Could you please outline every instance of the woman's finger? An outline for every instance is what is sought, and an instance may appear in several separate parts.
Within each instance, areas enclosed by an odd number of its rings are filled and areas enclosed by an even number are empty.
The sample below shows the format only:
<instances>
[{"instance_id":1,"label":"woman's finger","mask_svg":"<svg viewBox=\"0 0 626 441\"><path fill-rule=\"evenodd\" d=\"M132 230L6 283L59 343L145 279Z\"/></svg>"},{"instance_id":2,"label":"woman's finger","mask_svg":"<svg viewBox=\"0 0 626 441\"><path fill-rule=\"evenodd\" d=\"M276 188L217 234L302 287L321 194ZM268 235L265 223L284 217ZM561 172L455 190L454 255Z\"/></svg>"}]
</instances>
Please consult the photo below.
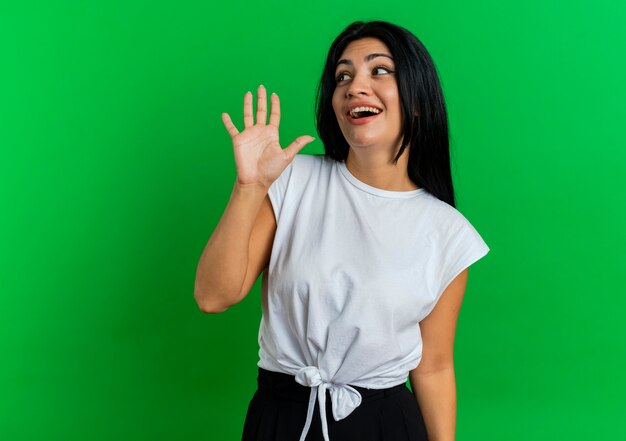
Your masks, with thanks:
<instances>
[{"instance_id":1,"label":"woman's finger","mask_svg":"<svg viewBox=\"0 0 626 441\"><path fill-rule=\"evenodd\" d=\"M267 110L267 105L266 90L264 86L260 85L258 88L257 100L257 104L256 123L264 125L266 124Z\"/></svg>"},{"instance_id":2,"label":"woman's finger","mask_svg":"<svg viewBox=\"0 0 626 441\"><path fill-rule=\"evenodd\" d=\"M244 124L244 129L250 127L254 125L253 117L252 102L252 94L249 90L244 96L244 110L243 114Z\"/></svg>"},{"instance_id":3,"label":"woman's finger","mask_svg":"<svg viewBox=\"0 0 626 441\"><path fill-rule=\"evenodd\" d=\"M228 113L222 113L222 120L225 126L227 131L231 137L231 138L239 134L239 132L232 122L232 121Z\"/></svg>"},{"instance_id":4,"label":"woman's finger","mask_svg":"<svg viewBox=\"0 0 626 441\"><path fill-rule=\"evenodd\" d=\"M290 161L297 155L297 153L309 143L316 139L308 135L304 135L297 138L286 148L283 150L288 157Z\"/></svg>"},{"instance_id":5,"label":"woman's finger","mask_svg":"<svg viewBox=\"0 0 626 441\"><path fill-rule=\"evenodd\" d=\"M280 122L280 103L278 95L276 93L272 93L271 98L271 111L270 116L269 125L275 125L278 129Z\"/></svg>"}]
</instances>

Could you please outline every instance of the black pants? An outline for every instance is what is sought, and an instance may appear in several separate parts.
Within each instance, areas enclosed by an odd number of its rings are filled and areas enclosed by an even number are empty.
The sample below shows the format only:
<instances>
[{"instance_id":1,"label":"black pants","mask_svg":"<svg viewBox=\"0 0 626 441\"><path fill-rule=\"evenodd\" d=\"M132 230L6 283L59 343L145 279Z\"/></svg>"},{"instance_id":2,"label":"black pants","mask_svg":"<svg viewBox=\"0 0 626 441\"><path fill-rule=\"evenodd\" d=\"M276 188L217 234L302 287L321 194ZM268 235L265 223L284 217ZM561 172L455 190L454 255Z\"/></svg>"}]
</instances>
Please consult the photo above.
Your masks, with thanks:
<instances>
[{"instance_id":1,"label":"black pants","mask_svg":"<svg viewBox=\"0 0 626 441\"><path fill-rule=\"evenodd\" d=\"M330 441L428 441L422 414L416 398L404 383L387 389L369 389L353 386L362 396L362 402L352 413L342 420L335 421L332 415L330 391L326 390L326 416ZM299 441L305 423L311 388L295 382L295 376L269 371L259 367L257 382L258 387L249 404L243 430L242 441ZM316 399L312 422L305 441L323 441L322 427L319 412L319 403Z\"/></svg>"}]
</instances>

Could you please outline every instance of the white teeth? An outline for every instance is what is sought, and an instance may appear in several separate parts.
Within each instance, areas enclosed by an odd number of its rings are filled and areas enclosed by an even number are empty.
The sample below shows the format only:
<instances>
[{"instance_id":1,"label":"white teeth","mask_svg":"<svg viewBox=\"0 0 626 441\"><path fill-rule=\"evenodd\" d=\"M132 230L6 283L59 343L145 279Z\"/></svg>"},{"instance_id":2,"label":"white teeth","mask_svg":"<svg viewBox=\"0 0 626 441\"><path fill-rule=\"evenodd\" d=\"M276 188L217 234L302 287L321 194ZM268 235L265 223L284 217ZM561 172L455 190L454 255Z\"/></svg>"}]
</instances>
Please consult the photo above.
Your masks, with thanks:
<instances>
[{"instance_id":1,"label":"white teeth","mask_svg":"<svg viewBox=\"0 0 626 441\"><path fill-rule=\"evenodd\" d=\"M357 116L356 113L361 112L367 111L378 114L382 111L380 110L372 107L360 106L362 107L357 107L350 110L350 115L354 118Z\"/></svg>"}]
</instances>

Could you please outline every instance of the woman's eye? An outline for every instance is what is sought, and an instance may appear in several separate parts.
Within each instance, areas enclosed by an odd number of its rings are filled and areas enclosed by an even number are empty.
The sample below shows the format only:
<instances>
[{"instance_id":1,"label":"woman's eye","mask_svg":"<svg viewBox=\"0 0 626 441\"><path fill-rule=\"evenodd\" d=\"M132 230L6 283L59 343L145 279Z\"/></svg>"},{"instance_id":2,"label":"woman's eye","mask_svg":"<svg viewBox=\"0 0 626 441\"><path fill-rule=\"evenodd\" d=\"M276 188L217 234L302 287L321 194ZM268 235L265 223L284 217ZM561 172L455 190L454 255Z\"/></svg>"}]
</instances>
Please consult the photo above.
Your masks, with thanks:
<instances>
[{"instance_id":1,"label":"woman's eye","mask_svg":"<svg viewBox=\"0 0 626 441\"><path fill-rule=\"evenodd\" d=\"M385 66L378 66L374 68L373 67L372 72L377 72L375 71L382 70L386 72L384 73L393 73L394 71L389 68ZM335 79L336 79L336 82L340 82L343 81L343 77L346 75L350 76L349 75L346 71L342 73L338 74Z\"/></svg>"},{"instance_id":2,"label":"woman's eye","mask_svg":"<svg viewBox=\"0 0 626 441\"><path fill-rule=\"evenodd\" d=\"M387 67L383 66L378 66L373 69L375 71L380 69L384 70L388 73L394 72L392 70Z\"/></svg>"}]
</instances>

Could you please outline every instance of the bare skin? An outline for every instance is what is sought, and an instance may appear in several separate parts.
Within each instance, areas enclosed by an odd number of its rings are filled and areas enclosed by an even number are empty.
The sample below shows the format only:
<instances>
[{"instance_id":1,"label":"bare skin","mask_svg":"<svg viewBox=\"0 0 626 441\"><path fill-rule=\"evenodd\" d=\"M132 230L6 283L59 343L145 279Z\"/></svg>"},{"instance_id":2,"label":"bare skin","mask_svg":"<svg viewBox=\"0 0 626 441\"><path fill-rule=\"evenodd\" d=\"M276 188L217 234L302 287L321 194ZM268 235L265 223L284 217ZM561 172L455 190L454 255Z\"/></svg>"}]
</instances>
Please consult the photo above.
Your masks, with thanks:
<instances>
[{"instance_id":1,"label":"bare skin","mask_svg":"<svg viewBox=\"0 0 626 441\"><path fill-rule=\"evenodd\" d=\"M222 120L232 140L237 172L237 178L228 204L218 224L211 235L198 263L194 288L194 296L200 309L207 313L221 313L242 300L248 293L262 270L267 267L276 226L271 204L267 194L270 186L280 175L302 148L314 139L308 135L297 137L284 151L280 146L278 132L280 120L280 104L278 95L272 93L270 118L267 124L267 100L265 88L260 85L258 93L256 124L253 115L251 91L244 95L244 130L240 133L227 113L222 114Z\"/></svg>"},{"instance_id":2,"label":"bare skin","mask_svg":"<svg viewBox=\"0 0 626 441\"><path fill-rule=\"evenodd\" d=\"M349 146L349 153L345 165L351 173L361 181L378 188L395 191L410 191L419 187L410 180L407 170L408 160L408 148L404 151L397 164L393 164L392 160L399 150L403 138L402 133L403 123L394 62L391 58L391 53L382 42L374 38L364 38L350 43L341 56L335 72L336 84L332 100L333 107L340 128ZM351 122L347 110L362 101L382 110L373 121L358 125Z\"/></svg>"},{"instance_id":3,"label":"bare skin","mask_svg":"<svg viewBox=\"0 0 626 441\"><path fill-rule=\"evenodd\" d=\"M315 138L308 136L298 137L293 143L283 150L279 142L280 102L277 94L271 93L271 111L268 125L266 124L267 110L267 104L266 89L261 85L258 90L256 124L253 117L252 92L247 92L244 96L244 131L239 133L227 112L222 114L223 123L232 139L237 173L237 181L241 186L256 185L267 188L273 183L301 149Z\"/></svg>"},{"instance_id":4,"label":"bare skin","mask_svg":"<svg viewBox=\"0 0 626 441\"><path fill-rule=\"evenodd\" d=\"M468 279L468 269L464 269L450 284L444 291L436 306L430 314L420 322L420 329L422 337L422 358L419 365L409 373L409 380L423 415L430 441L455 441L457 397L453 355L456 327Z\"/></svg>"}]
</instances>

